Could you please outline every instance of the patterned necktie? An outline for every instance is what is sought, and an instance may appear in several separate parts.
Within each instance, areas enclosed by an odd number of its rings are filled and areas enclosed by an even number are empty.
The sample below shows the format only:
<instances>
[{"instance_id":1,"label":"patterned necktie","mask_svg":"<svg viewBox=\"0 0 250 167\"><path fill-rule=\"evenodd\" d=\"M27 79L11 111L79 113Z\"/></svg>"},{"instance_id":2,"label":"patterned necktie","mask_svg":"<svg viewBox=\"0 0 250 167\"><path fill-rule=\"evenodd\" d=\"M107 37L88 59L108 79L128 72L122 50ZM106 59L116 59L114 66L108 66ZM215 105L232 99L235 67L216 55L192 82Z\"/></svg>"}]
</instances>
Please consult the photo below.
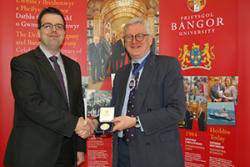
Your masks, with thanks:
<instances>
[{"instance_id":1,"label":"patterned necktie","mask_svg":"<svg viewBox=\"0 0 250 167\"><path fill-rule=\"evenodd\" d=\"M54 56L52 56L49 58L53 63L54 69L60 84L63 94L67 101L68 101L66 90L64 82L62 73L59 65L57 61L58 57Z\"/></svg>"},{"instance_id":2,"label":"patterned necktie","mask_svg":"<svg viewBox=\"0 0 250 167\"><path fill-rule=\"evenodd\" d=\"M129 96L127 107L127 116L133 117L136 116L135 105L136 88L138 83L139 73L138 71L135 75L136 68L137 69L138 68L140 64L138 63L134 63L133 66L133 70L132 72L133 76L133 80L132 78L129 84L130 91ZM134 136L135 130L133 126L132 128L131 128L124 130L124 137L127 142L131 141Z\"/></svg>"}]
</instances>

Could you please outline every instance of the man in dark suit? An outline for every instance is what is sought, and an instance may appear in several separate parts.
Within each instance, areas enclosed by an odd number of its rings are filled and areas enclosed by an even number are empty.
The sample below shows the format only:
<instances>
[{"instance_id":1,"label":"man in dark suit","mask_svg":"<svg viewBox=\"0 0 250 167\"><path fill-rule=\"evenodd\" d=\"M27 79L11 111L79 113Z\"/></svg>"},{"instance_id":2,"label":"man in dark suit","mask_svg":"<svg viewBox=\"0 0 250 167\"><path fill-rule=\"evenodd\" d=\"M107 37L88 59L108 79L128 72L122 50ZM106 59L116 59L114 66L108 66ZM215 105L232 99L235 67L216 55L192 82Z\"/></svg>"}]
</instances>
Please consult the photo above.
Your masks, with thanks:
<instances>
[{"instance_id":1,"label":"man in dark suit","mask_svg":"<svg viewBox=\"0 0 250 167\"><path fill-rule=\"evenodd\" d=\"M101 45L101 57L103 61L102 66L102 76L104 79L108 77L109 70L111 59L111 46L109 40L109 35L107 32L104 37L102 37L100 41Z\"/></svg>"},{"instance_id":2,"label":"man in dark suit","mask_svg":"<svg viewBox=\"0 0 250 167\"><path fill-rule=\"evenodd\" d=\"M101 66L102 67L101 47L101 45L99 37L94 37L94 42L90 44L89 43L88 50L88 56L91 69L91 73L92 83L95 84L97 80L98 81L101 81L102 70Z\"/></svg>"},{"instance_id":3,"label":"man in dark suit","mask_svg":"<svg viewBox=\"0 0 250 167\"><path fill-rule=\"evenodd\" d=\"M6 151L4 163L8 166L19 167L71 167L84 161L85 141L81 138L86 138L93 133L95 126L94 121L83 118L84 110L84 106L82 98L81 75L79 64L64 55L60 51L60 47L64 41L65 33L65 20L63 14L56 8L49 7L42 10L38 18L38 36L40 39L40 44L37 48L17 57L13 58L11 62L11 79L12 89L15 101L14 126L12 130Z\"/></svg>"},{"instance_id":4,"label":"man in dark suit","mask_svg":"<svg viewBox=\"0 0 250 167\"><path fill-rule=\"evenodd\" d=\"M118 40L115 45L115 53L114 53L117 58L116 57L118 64L117 70L118 68L119 70L119 68L124 66L125 62L125 56L126 54L125 49L123 45L122 38Z\"/></svg>"},{"instance_id":5,"label":"man in dark suit","mask_svg":"<svg viewBox=\"0 0 250 167\"><path fill-rule=\"evenodd\" d=\"M178 122L184 119L185 113L185 98L183 86L183 78L181 75L179 64L175 58L166 56L159 56L150 51L150 47L152 43L152 38L149 32L149 24L141 18L134 18L127 23L124 28L124 36L125 46L131 58L131 63L120 69L116 74L113 85L111 105L115 106L115 114L113 132L113 167L183 167L184 163L182 151L180 143L178 128ZM135 67L134 63L140 63L138 68Z\"/></svg>"}]
</instances>

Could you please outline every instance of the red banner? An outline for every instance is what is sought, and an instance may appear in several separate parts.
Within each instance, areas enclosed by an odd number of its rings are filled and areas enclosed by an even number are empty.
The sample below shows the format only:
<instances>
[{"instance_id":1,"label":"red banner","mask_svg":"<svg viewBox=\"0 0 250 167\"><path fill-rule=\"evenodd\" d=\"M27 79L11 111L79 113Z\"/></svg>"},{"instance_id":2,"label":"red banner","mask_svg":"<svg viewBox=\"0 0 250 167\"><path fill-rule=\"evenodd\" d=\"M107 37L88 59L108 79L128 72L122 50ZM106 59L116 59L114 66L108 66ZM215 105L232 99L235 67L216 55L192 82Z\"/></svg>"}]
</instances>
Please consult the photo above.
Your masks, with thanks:
<instances>
[{"instance_id":1,"label":"red banner","mask_svg":"<svg viewBox=\"0 0 250 167\"><path fill-rule=\"evenodd\" d=\"M198 167L229 166L249 166L248 153L250 134L247 129L248 124L250 117L248 110L249 106L249 77L250 70L248 62L250 62L248 54L250 40L249 33L250 26L248 9L249 3L243 0L239 1L235 0L231 1L224 0L220 1L210 0L185 0L179 1L161 0L159 4L160 11L159 28L160 40L159 44L160 54L165 54L179 58L185 80L190 87L191 92L187 95L188 105L193 112L187 112L190 123L186 118L185 123L180 123L180 129L186 166ZM87 36L88 32L87 23L87 5L92 6L86 1L49 1L45 0L29 1L17 1L1 2L0 18L1 22L0 31L0 55L1 81L0 90L2 94L0 101L0 120L1 124L0 129L0 160L2 163L6 145L13 123L13 99L10 86L10 68L9 66L11 58L36 47L38 43L37 34L37 17L42 7L49 6L55 6L61 9L65 15L67 25L67 36L62 51L64 53L80 63L83 76L89 76L89 67L87 55ZM112 140L110 136L105 138L101 138L93 137L88 140L88 153L86 157L86 162L83 166L111 166L112 160ZM217 103L213 102L211 96L211 89L217 78L225 85L225 80L229 76L238 90L237 103L233 105L225 101ZM97 84L94 89L110 90L111 86L110 77L101 86ZM231 112L228 117L219 118L216 112L223 107ZM201 117L205 113L204 119L202 122ZM207 103L202 102L204 96ZM200 112L200 110L204 109L204 113Z\"/></svg>"},{"instance_id":2,"label":"red banner","mask_svg":"<svg viewBox=\"0 0 250 167\"><path fill-rule=\"evenodd\" d=\"M238 166L236 151L236 133L239 114L243 111L238 111L238 104L228 104L228 100L221 98L221 104L214 101L211 94L217 78L222 82L227 78L234 80L235 88L238 87L238 77L239 73L238 68L237 42L238 38L237 29L237 10L235 10L238 1L209 1L203 0L199 1L187 0L178 2L166 1L161 1L160 8L160 53L177 57L180 61L184 76L188 76L184 79L184 86L186 81L187 85L194 81L192 89L191 95L187 101L187 110L191 110L186 117L184 128L180 129L182 136L182 141L185 158L185 166L195 167L210 166ZM205 97L204 118L202 125L199 109L200 104L203 104L202 99L194 100L198 97ZM207 89L205 94L200 95L200 84ZM232 114L226 113L225 110L230 110ZM196 83L198 89L195 89ZM189 114L193 114L190 118ZM225 85L227 83L220 83Z\"/></svg>"}]
</instances>

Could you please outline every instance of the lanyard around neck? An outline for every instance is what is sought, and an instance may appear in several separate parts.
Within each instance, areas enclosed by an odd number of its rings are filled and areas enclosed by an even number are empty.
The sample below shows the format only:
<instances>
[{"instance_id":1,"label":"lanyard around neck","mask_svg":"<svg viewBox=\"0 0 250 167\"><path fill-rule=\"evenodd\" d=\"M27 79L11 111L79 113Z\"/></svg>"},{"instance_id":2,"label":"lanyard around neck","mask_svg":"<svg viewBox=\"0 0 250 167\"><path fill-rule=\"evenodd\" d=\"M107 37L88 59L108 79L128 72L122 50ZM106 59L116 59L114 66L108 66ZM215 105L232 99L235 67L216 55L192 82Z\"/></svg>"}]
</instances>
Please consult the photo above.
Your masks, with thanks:
<instances>
[{"instance_id":1,"label":"lanyard around neck","mask_svg":"<svg viewBox=\"0 0 250 167\"><path fill-rule=\"evenodd\" d=\"M142 62L143 63L139 63L141 64L137 67L137 69L133 71L132 75L135 77L139 75L139 71L142 69L149 58L149 54Z\"/></svg>"}]
</instances>

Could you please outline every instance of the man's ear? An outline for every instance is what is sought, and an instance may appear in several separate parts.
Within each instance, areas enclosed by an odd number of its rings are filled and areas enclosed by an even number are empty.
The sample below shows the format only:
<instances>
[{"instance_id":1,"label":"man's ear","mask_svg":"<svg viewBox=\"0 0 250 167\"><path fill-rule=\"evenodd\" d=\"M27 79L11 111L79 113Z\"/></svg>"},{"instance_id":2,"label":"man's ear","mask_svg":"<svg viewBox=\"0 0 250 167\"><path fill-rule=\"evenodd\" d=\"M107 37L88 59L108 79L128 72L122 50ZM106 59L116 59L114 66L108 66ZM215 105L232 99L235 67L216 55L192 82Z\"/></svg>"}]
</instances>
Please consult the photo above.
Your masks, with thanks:
<instances>
[{"instance_id":1,"label":"man's ear","mask_svg":"<svg viewBox=\"0 0 250 167\"><path fill-rule=\"evenodd\" d=\"M151 46L153 42L153 36L151 35L149 35L149 39L150 45Z\"/></svg>"},{"instance_id":2,"label":"man's ear","mask_svg":"<svg viewBox=\"0 0 250 167\"><path fill-rule=\"evenodd\" d=\"M38 29L37 34L39 41L41 37L40 33L40 29Z\"/></svg>"}]
</instances>

